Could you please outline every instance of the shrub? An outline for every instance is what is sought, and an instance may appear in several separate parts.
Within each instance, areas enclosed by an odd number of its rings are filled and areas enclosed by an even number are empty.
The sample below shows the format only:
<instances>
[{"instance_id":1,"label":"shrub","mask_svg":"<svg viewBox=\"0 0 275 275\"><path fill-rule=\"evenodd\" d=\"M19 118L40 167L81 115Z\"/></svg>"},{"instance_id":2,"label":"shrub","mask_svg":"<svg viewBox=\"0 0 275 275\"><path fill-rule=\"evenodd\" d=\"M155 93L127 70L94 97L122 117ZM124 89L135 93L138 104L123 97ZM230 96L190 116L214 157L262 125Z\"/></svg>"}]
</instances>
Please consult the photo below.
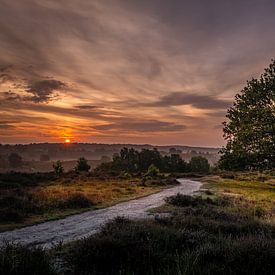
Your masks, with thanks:
<instances>
[{"instance_id":1,"label":"shrub","mask_svg":"<svg viewBox=\"0 0 275 275\"><path fill-rule=\"evenodd\" d=\"M267 213L266 214L266 210L259 206L256 206L254 210L254 215L259 218L260 218L264 217Z\"/></svg>"},{"instance_id":2,"label":"shrub","mask_svg":"<svg viewBox=\"0 0 275 275\"><path fill-rule=\"evenodd\" d=\"M147 176L151 177L155 177L159 174L160 170L153 164L151 164L148 168L146 175Z\"/></svg>"},{"instance_id":3,"label":"shrub","mask_svg":"<svg viewBox=\"0 0 275 275\"><path fill-rule=\"evenodd\" d=\"M189 248L193 248L199 245L201 241L205 238L205 234L201 233L194 233L187 231L180 231L164 227L158 224L152 224L149 222L133 222L123 218L120 218L107 224L99 234L90 237L82 241L79 241L72 246L66 260L66 262L72 270L74 274L175 274L177 254L182 252ZM169 269L171 273L166 273ZM108 264L105 263L108 259Z\"/></svg>"},{"instance_id":4,"label":"shrub","mask_svg":"<svg viewBox=\"0 0 275 275\"><path fill-rule=\"evenodd\" d=\"M59 176L63 174L64 173L64 169L61 161L58 160L57 162L53 164L54 171L57 176Z\"/></svg>"},{"instance_id":5,"label":"shrub","mask_svg":"<svg viewBox=\"0 0 275 275\"><path fill-rule=\"evenodd\" d=\"M79 192L78 193L74 193L69 196L67 200L65 200L64 205L67 208L87 208L93 205L92 201L84 194L83 194Z\"/></svg>"},{"instance_id":6,"label":"shrub","mask_svg":"<svg viewBox=\"0 0 275 275\"><path fill-rule=\"evenodd\" d=\"M50 263L50 259L47 253L43 249L39 248L27 248L19 245L7 244L4 247L0 248L0 274L7 275L29 275L33 274L46 275L51 275L55 274L51 264Z\"/></svg>"},{"instance_id":7,"label":"shrub","mask_svg":"<svg viewBox=\"0 0 275 275\"><path fill-rule=\"evenodd\" d=\"M207 173L209 172L210 168L210 167L209 163L207 159L201 156L195 156L197 157L192 157L188 165L189 165L189 168L190 172Z\"/></svg>"},{"instance_id":8,"label":"shrub","mask_svg":"<svg viewBox=\"0 0 275 275\"><path fill-rule=\"evenodd\" d=\"M80 172L84 171L87 172L89 171L91 167L90 166L88 163L88 161L83 157L82 157L78 159L75 169L75 171Z\"/></svg>"}]
</instances>

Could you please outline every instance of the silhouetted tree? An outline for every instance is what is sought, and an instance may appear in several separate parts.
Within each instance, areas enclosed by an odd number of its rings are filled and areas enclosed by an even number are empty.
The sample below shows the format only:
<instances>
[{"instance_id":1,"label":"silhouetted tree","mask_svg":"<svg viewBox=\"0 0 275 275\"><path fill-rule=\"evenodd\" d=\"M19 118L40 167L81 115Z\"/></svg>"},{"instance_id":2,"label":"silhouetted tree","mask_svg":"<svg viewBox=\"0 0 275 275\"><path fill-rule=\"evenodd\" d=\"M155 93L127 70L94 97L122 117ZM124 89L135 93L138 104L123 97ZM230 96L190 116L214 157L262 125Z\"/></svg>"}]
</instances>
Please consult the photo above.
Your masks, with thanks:
<instances>
[{"instance_id":1,"label":"silhouetted tree","mask_svg":"<svg viewBox=\"0 0 275 275\"><path fill-rule=\"evenodd\" d=\"M59 176L64 173L64 169L61 161L58 160L57 162L53 164L54 171L57 176Z\"/></svg>"},{"instance_id":2,"label":"silhouetted tree","mask_svg":"<svg viewBox=\"0 0 275 275\"><path fill-rule=\"evenodd\" d=\"M9 163L10 167L15 168L21 167L23 164L22 158L19 154L15 153L11 153L8 158Z\"/></svg>"},{"instance_id":3,"label":"silhouetted tree","mask_svg":"<svg viewBox=\"0 0 275 275\"><path fill-rule=\"evenodd\" d=\"M153 164L160 169L162 169L163 168L162 157L158 150L154 148L153 150L146 149L142 149L138 156L138 161L139 165L138 166L141 172L142 171L147 171L148 167L152 164Z\"/></svg>"},{"instance_id":4,"label":"silhouetted tree","mask_svg":"<svg viewBox=\"0 0 275 275\"><path fill-rule=\"evenodd\" d=\"M187 166L186 162L180 157L181 156L177 154L173 154L170 156L165 156L163 161L164 163L164 170L168 172L186 172Z\"/></svg>"},{"instance_id":5,"label":"silhouetted tree","mask_svg":"<svg viewBox=\"0 0 275 275\"><path fill-rule=\"evenodd\" d=\"M138 155L139 155L138 151L137 151L132 148L129 149L125 147L121 149L120 154L115 154L113 158L114 168L117 170L123 171L132 172L138 171L139 167L138 166Z\"/></svg>"},{"instance_id":6,"label":"silhouetted tree","mask_svg":"<svg viewBox=\"0 0 275 275\"><path fill-rule=\"evenodd\" d=\"M270 65L260 77L259 79L251 79L240 93L236 95L234 105L228 110L227 114L228 122L224 122L224 136L227 142L226 147L222 149L222 156L219 163L220 167L224 169L233 170L262 169L275 168L275 60Z\"/></svg>"},{"instance_id":7,"label":"silhouetted tree","mask_svg":"<svg viewBox=\"0 0 275 275\"><path fill-rule=\"evenodd\" d=\"M81 172L84 171L82 172L86 171L86 172L90 170L91 166L87 163L89 162L83 157L80 157L77 162L75 169L75 171Z\"/></svg>"},{"instance_id":8,"label":"silhouetted tree","mask_svg":"<svg viewBox=\"0 0 275 275\"><path fill-rule=\"evenodd\" d=\"M195 156L197 157L192 157L189 163L189 168L190 172L208 173L210 169L210 167L209 163L207 159L201 156Z\"/></svg>"}]
</instances>

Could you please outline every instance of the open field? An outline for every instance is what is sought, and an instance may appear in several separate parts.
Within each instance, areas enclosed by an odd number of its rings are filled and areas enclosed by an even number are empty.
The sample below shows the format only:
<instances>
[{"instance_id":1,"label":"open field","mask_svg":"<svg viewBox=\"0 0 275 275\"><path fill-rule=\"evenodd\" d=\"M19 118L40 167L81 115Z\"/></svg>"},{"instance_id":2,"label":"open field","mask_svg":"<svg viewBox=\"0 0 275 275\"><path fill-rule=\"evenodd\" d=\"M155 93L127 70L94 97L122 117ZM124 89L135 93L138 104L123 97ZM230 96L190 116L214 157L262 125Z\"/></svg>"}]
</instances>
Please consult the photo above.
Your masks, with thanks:
<instances>
[{"instance_id":1,"label":"open field","mask_svg":"<svg viewBox=\"0 0 275 275\"><path fill-rule=\"evenodd\" d=\"M204 188L193 197L184 195L175 195L167 199L165 205L151 210L155 213L166 213L165 217L156 215L154 220L138 220L132 221L121 217L107 223L99 233L78 241L46 251L16 246L8 246L1 249L0 256L2 260L2 266L19 270L24 262L24 269L37 270L43 266L44 274L158 274L265 274L269 275L274 274L275 248L275 227L271 221L274 198L274 183L254 181L245 181L233 179L223 179L215 176L200 179L205 183ZM251 191L252 187L257 189L258 197ZM11 257L19 261L8 261ZM59 263L54 265L49 263ZM39 261L41 266L37 265Z\"/></svg>"},{"instance_id":2,"label":"open field","mask_svg":"<svg viewBox=\"0 0 275 275\"><path fill-rule=\"evenodd\" d=\"M132 200L123 202L103 209L93 210L82 213L57 220L45 222L37 225L25 227L20 229L0 233L0 248L6 241L19 243L23 245L39 245L45 248L51 248L60 243L61 242L64 244L75 241L99 232L104 225L111 220L119 216L126 217L130 219L152 219L154 216L147 212L150 208L159 206L163 204L166 197L174 195L178 193L187 194L191 194L195 191L199 190L201 183L185 179L179 179L177 185L165 189L153 194Z\"/></svg>"},{"instance_id":3,"label":"open field","mask_svg":"<svg viewBox=\"0 0 275 275\"><path fill-rule=\"evenodd\" d=\"M161 181L153 183L142 183L140 179L136 178L131 179L111 178L98 178L87 175L79 175L75 173L71 173L58 179L52 179L39 182L29 183L24 177L24 181L20 178L22 182L27 181L26 185L15 182L11 182L7 179L1 180L0 207L0 231L4 231L45 221L59 218L93 209L103 208L120 202L148 195L158 191L172 184L172 182L169 183Z\"/></svg>"}]
</instances>

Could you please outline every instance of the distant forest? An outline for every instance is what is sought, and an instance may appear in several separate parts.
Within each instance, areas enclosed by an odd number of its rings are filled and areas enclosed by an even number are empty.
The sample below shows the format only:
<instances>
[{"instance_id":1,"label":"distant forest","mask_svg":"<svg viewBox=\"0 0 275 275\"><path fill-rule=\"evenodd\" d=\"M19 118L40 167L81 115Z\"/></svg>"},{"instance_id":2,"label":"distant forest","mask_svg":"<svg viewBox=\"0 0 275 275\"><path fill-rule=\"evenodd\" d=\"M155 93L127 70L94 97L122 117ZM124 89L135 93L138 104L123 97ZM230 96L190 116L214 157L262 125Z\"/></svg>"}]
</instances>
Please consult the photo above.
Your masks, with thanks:
<instances>
[{"instance_id":1,"label":"distant forest","mask_svg":"<svg viewBox=\"0 0 275 275\"><path fill-rule=\"evenodd\" d=\"M190 161L193 156L202 156L208 159L209 163L212 165L216 163L219 159L219 154L220 148L216 148L194 147L175 145L159 146L155 146L147 144L142 145L130 144L116 144L74 143L70 144L56 143L37 143L32 144L26 144L6 145L0 144L0 171L4 172L9 170L31 172L39 171L43 172L52 170L52 161L63 160L65 169L71 169L71 167L75 165L75 161L80 157L84 157L90 161L90 165L94 167L102 163L110 161L114 155L120 153L121 149L126 148L132 148L138 151L145 149L157 149L163 157L175 154L179 155L184 161Z\"/></svg>"}]
</instances>

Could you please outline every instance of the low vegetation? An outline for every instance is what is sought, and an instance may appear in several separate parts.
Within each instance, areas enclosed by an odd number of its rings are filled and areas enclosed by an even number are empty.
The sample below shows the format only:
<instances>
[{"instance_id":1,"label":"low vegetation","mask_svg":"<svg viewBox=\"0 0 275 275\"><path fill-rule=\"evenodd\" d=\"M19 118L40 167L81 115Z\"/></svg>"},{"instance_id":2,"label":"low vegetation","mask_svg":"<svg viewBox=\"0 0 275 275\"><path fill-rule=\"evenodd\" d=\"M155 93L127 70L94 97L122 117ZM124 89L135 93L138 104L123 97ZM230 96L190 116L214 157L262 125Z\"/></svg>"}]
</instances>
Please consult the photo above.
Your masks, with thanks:
<instances>
[{"instance_id":1,"label":"low vegetation","mask_svg":"<svg viewBox=\"0 0 275 275\"><path fill-rule=\"evenodd\" d=\"M262 274L269 275L274 274L275 248L275 224L272 220L272 206L274 199L275 187L271 179L265 182L250 180L230 179L216 177L202 178L205 183L204 187L210 188L192 197L180 194L167 198L165 205L153 210L156 219L132 221L119 217L105 225L100 232L85 239L63 246L59 246L50 251L36 251L31 248L26 253L23 247L10 246L2 248L0 255L0 263L2 270L6 270L6 274L22 274L18 266L23 265L25 270L36 269L39 264L46 274L83 274L202 274ZM15 261L17 268L14 273L9 273L12 267L9 257L20 257L19 261ZM264 213L254 211L256 205L261 205ZM254 196L252 190L256 188L258 196Z\"/></svg>"},{"instance_id":2,"label":"low vegetation","mask_svg":"<svg viewBox=\"0 0 275 275\"><path fill-rule=\"evenodd\" d=\"M45 174L31 174L13 173L0 175L0 231L7 230L47 220L59 218L74 214L88 210L104 207L126 200L151 194L160 190L170 185L174 185L177 182L173 178L161 175L152 177L133 177L129 175L110 176L98 175L91 173L86 173L69 172L69 173L57 175L53 173Z\"/></svg>"}]
</instances>

